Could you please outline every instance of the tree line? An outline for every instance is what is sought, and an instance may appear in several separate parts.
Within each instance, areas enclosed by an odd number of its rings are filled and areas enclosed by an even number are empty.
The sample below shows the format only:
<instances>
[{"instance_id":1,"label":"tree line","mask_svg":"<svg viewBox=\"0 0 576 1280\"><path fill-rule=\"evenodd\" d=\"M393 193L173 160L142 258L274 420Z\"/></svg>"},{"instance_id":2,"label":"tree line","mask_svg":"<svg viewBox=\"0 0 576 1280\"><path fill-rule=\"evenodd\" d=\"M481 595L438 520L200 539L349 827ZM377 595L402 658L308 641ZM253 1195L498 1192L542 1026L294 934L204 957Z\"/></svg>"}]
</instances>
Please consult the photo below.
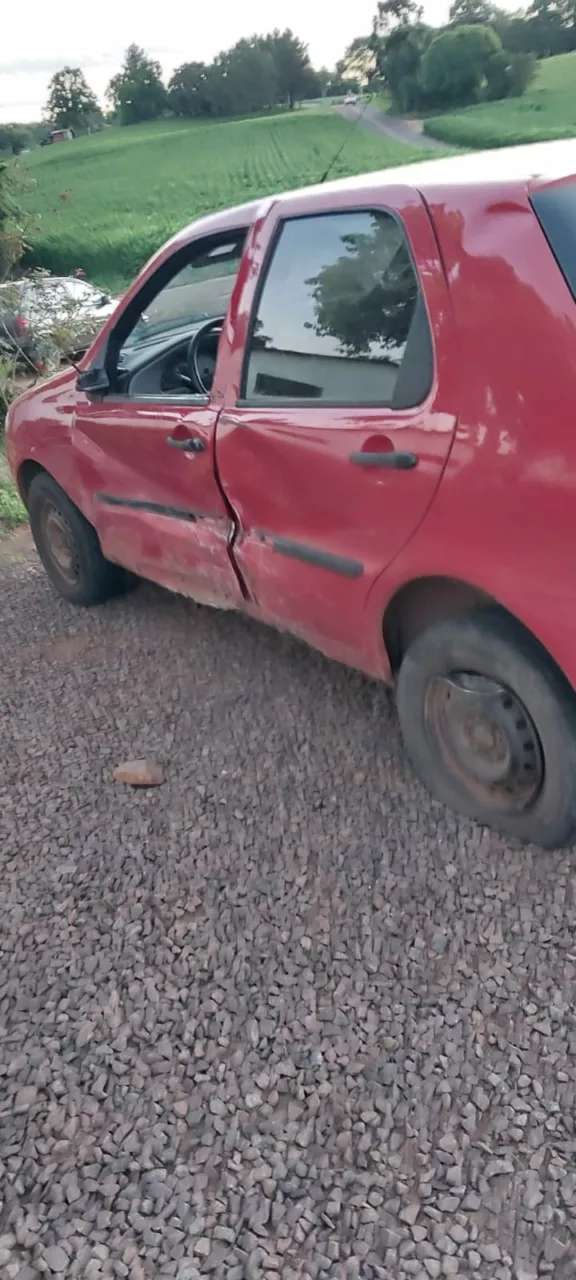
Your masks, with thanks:
<instances>
[{"instance_id":1,"label":"tree line","mask_svg":"<svg viewBox=\"0 0 576 1280\"><path fill-rule=\"evenodd\" d=\"M106 118L124 126L149 121L168 114L186 118L244 116L282 107L293 109L302 99L319 97L326 93L346 92L349 84L327 70L316 71L311 64L307 47L290 29L240 40L229 49L218 54L210 64L198 61L183 62L165 84L160 64L136 44L129 45L121 69L111 80L106 90L109 110L106 117L80 68L65 67L54 75L50 83L45 116L53 127L70 128L76 133L100 127Z\"/></svg>"},{"instance_id":2,"label":"tree line","mask_svg":"<svg viewBox=\"0 0 576 1280\"><path fill-rule=\"evenodd\" d=\"M393 108L402 113L435 109L441 110L482 101L522 95L534 77L538 59L576 49L576 0L533 0L529 7L511 14L487 0L453 0L447 26L433 29L423 21L423 11L417 0L380 0L370 35L353 40L339 66L341 73L359 75L369 85L382 87L389 93Z\"/></svg>"},{"instance_id":3,"label":"tree line","mask_svg":"<svg viewBox=\"0 0 576 1280\"><path fill-rule=\"evenodd\" d=\"M576 49L576 0L531 0L529 7L511 14L489 0L452 0L448 25L437 29L425 24L418 0L379 0L371 32L354 40L333 72L313 69L306 45L289 29L243 39L208 62L192 61L182 63L165 83L160 64L134 43L127 49L121 70L112 78L107 89L108 112L104 112L80 68L66 67L52 76L44 115L51 127L68 128L77 134L100 128L107 120L126 125L152 120L167 114L188 118L244 116L284 107L291 109L303 99L345 94L350 89L386 90L394 109L400 113L444 109L490 99L521 95L532 81L538 59ZM44 125L0 125L0 152L17 154L38 142Z\"/></svg>"}]
</instances>

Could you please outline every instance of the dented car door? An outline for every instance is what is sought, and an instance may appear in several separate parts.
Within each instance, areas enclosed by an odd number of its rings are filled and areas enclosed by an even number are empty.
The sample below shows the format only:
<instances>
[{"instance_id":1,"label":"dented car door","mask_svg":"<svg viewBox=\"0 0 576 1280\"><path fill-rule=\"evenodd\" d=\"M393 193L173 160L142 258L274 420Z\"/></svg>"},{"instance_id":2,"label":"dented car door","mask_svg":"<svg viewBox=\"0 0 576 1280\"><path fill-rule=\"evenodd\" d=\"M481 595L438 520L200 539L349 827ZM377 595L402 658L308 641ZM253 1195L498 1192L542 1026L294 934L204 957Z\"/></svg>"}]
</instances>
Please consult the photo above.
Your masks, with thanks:
<instances>
[{"instance_id":1,"label":"dented car door","mask_svg":"<svg viewBox=\"0 0 576 1280\"><path fill-rule=\"evenodd\" d=\"M230 380L222 388L225 404L217 425L217 457L220 480L238 523L233 555L259 613L270 622L294 632L336 658L364 667L362 644L366 643L362 619L370 589L422 522L441 478L456 427L455 398L449 380L438 377L451 325L447 288L433 230L423 199L411 188L388 188L383 198L357 208L355 193L330 194L311 211L305 197L295 195L270 212L250 244L251 270L246 270L233 327L228 327Z\"/></svg>"}]
</instances>

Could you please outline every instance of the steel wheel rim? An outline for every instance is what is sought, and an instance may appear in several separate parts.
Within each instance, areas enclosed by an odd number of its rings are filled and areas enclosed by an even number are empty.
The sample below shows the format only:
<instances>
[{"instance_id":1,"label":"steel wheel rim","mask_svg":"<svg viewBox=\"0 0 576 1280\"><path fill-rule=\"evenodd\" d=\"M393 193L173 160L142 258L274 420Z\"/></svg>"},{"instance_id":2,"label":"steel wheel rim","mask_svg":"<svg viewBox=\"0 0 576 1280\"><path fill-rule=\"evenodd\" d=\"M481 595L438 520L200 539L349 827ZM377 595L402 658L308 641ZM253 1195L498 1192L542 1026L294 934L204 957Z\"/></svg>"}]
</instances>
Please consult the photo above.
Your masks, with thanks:
<instances>
[{"instance_id":1,"label":"steel wheel rim","mask_svg":"<svg viewBox=\"0 0 576 1280\"><path fill-rule=\"evenodd\" d=\"M447 768L475 799L492 810L522 812L534 806L544 781L544 761L541 743L535 726L523 703L510 689L496 681L476 673L456 671L431 679L426 693L425 712L427 734L433 749L438 752Z\"/></svg>"},{"instance_id":2,"label":"steel wheel rim","mask_svg":"<svg viewBox=\"0 0 576 1280\"><path fill-rule=\"evenodd\" d=\"M76 543L71 529L62 512L50 503L45 503L42 512L42 530L45 544L52 562L57 571L65 581L71 585L77 585L80 574L80 567Z\"/></svg>"}]
</instances>

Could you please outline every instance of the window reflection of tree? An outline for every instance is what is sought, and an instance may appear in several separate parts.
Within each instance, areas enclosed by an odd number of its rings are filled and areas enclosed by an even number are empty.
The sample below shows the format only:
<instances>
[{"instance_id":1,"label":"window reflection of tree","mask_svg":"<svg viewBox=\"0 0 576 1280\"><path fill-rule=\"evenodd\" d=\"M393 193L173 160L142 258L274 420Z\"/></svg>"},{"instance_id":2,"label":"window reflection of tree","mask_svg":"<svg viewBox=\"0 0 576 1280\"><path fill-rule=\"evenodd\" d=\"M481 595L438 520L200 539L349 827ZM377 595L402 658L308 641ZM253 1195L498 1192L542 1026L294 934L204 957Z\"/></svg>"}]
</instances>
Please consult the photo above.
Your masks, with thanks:
<instances>
[{"instance_id":1,"label":"window reflection of tree","mask_svg":"<svg viewBox=\"0 0 576 1280\"><path fill-rule=\"evenodd\" d=\"M405 346L414 311L418 287L410 257L401 229L391 218L373 216L369 233L347 234L340 237L345 251L335 262L322 268L317 275L306 281L314 298L315 320L306 322L306 327L314 331L318 337L329 337L338 341L342 355L386 359Z\"/></svg>"}]
</instances>

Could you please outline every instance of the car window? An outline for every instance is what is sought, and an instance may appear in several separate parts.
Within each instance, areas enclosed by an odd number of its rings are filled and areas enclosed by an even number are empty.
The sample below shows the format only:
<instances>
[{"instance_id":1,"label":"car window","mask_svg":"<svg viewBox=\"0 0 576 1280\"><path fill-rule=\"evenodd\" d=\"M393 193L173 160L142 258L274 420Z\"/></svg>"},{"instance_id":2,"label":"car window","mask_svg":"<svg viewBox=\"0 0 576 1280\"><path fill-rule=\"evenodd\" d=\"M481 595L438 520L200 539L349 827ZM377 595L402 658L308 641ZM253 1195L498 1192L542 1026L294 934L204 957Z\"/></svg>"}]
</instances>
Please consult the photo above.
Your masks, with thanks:
<instances>
[{"instance_id":1,"label":"car window","mask_svg":"<svg viewBox=\"0 0 576 1280\"><path fill-rule=\"evenodd\" d=\"M531 202L547 240L574 298L576 298L576 234L575 225L576 203L576 183L570 182L562 185L555 184L532 193Z\"/></svg>"},{"instance_id":2,"label":"car window","mask_svg":"<svg viewBox=\"0 0 576 1280\"><path fill-rule=\"evenodd\" d=\"M382 212L347 211L285 221L277 241L258 306L246 364L243 397L250 399L314 400L358 404L392 404L419 298L418 281L402 227L392 215Z\"/></svg>"},{"instance_id":3,"label":"car window","mask_svg":"<svg viewBox=\"0 0 576 1280\"><path fill-rule=\"evenodd\" d=\"M128 347L189 325L226 315L242 256L245 232L234 235L234 239L213 246L207 251L202 250L167 282L145 309L145 314L139 318L123 346Z\"/></svg>"}]
</instances>

